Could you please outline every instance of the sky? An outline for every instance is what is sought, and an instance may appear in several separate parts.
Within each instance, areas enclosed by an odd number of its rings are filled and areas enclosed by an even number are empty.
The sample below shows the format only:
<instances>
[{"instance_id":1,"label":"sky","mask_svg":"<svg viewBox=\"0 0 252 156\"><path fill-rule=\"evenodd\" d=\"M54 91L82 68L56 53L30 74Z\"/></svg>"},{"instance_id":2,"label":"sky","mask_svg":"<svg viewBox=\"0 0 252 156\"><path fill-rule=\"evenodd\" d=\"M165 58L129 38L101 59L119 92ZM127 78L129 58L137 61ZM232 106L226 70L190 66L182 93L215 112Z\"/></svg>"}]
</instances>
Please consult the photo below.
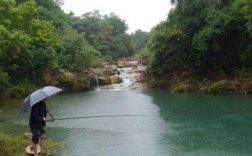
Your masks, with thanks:
<instances>
[{"instance_id":1,"label":"sky","mask_svg":"<svg viewBox=\"0 0 252 156\"><path fill-rule=\"evenodd\" d=\"M68 14L71 10L77 16L81 16L82 14L96 10L99 10L101 14L108 14L113 12L121 18L125 20L129 28L128 33L132 33L136 31L134 30L140 29L147 32L151 30L151 29L162 21L166 19L169 12L172 7L169 0L64 0L64 4L61 8Z\"/></svg>"}]
</instances>

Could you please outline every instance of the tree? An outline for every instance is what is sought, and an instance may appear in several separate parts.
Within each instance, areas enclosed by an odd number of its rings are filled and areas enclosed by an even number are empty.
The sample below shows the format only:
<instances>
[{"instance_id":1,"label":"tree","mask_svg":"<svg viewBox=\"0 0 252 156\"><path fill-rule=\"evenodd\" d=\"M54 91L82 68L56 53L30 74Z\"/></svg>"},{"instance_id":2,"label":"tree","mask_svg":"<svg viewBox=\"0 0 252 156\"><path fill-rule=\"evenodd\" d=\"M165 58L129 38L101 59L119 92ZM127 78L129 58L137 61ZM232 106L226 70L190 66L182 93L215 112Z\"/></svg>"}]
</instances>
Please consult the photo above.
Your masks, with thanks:
<instances>
[{"instance_id":1,"label":"tree","mask_svg":"<svg viewBox=\"0 0 252 156\"><path fill-rule=\"evenodd\" d=\"M131 34L132 37L136 45L136 50L139 50L145 47L146 46L149 39L148 33L141 30L136 30L134 34Z\"/></svg>"},{"instance_id":2,"label":"tree","mask_svg":"<svg viewBox=\"0 0 252 156\"><path fill-rule=\"evenodd\" d=\"M126 31L128 28L124 20L121 19L116 15L112 13L111 14L102 16L99 11L95 11L93 12L89 12L85 14L80 18L76 17L71 18L70 25L76 30L80 33L85 33L85 38L96 50L100 51L102 55L108 58L110 58L117 59L121 57L131 56L135 53L135 48L133 44L132 39L128 38L128 35L126 35Z\"/></svg>"},{"instance_id":3,"label":"tree","mask_svg":"<svg viewBox=\"0 0 252 156\"><path fill-rule=\"evenodd\" d=\"M113 13L112 13L108 15L104 15L103 19L107 21L113 26L112 35L115 37L119 36L126 32L128 28L128 26L126 24L125 20L123 20Z\"/></svg>"},{"instance_id":4,"label":"tree","mask_svg":"<svg viewBox=\"0 0 252 156\"><path fill-rule=\"evenodd\" d=\"M217 73L224 70L227 75L234 76L236 69L251 68L252 58L251 50L250 33L251 2L246 0L208 0L204 1L200 0L172 0L171 2L176 6L170 12L168 18L165 22L158 25L155 29L155 33L151 38L148 46L150 51L154 53L151 69L153 73L162 75L183 69L185 70L189 68L195 72L195 74L207 75L209 73Z\"/></svg>"},{"instance_id":5,"label":"tree","mask_svg":"<svg viewBox=\"0 0 252 156\"><path fill-rule=\"evenodd\" d=\"M10 81L14 81L17 79L29 77L28 73L33 70L33 51L39 48L50 46L54 46L54 40L52 39L54 28L51 22L44 21L39 19L39 15L41 8L36 6L34 1L30 1L23 3L16 7L14 2L10 1L0 0L1 4L8 6L9 9L5 10L2 15L7 14L9 15L5 17L1 16L0 21L4 21L0 27L0 40L3 42L0 42L0 60L3 71L7 71L10 77Z\"/></svg>"}]
</instances>

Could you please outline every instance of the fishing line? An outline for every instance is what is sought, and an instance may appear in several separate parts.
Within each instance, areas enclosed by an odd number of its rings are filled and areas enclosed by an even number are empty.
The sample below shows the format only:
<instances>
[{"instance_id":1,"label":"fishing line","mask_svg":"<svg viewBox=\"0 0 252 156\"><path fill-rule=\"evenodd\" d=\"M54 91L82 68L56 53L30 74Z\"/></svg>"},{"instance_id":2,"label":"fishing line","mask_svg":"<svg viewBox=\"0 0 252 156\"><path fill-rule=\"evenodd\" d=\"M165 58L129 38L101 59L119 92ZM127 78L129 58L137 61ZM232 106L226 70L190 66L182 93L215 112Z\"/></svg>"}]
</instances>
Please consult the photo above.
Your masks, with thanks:
<instances>
[{"instance_id":1,"label":"fishing line","mask_svg":"<svg viewBox=\"0 0 252 156\"><path fill-rule=\"evenodd\" d=\"M52 119L49 121L53 122L55 121L70 120L80 119L95 118L105 118L120 117L158 117L160 116L148 115L112 115L96 116L89 116L77 117L65 118L61 118L55 119L51 113L49 113Z\"/></svg>"}]
</instances>

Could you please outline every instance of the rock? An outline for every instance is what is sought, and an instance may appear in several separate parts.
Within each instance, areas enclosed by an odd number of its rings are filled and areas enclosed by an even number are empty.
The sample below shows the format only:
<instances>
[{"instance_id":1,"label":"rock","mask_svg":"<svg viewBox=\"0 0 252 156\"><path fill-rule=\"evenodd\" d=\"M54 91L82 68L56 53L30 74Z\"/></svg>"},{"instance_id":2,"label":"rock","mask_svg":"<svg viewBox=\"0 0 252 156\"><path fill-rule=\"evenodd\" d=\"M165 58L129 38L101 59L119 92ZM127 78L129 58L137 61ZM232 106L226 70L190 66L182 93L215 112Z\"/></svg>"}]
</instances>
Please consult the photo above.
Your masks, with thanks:
<instances>
[{"instance_id":1,"label":"rock","mask_svg":"<svg viewBox=\"0 0 252 156\"><path fill-rule=\"evenodd\" d=\"M138 61L128 61L130 62L125 62L125 66L128 67L137 67L138 65Z\"/></svg>"},{"instance_id":2,"label":"rock","mask_svg":"<svg viewBox=\"0 0 252 156\"><path fill-rule=\"evenodd\" d=\"M69 82L69 81L73 81L75 78L74 74L69 72L65 72L67 73L64 73L65 76L65 80Z\"/></svg>"},{"instance_id":3,"label":"rock","mask_svg":"<svg viewBox=\"0 0 252 156\"><path fill-rule=\"evenodd\" d=\"M122 78L118 76L114 76L112 77L98 77L98 80L99 84L103 85L107 85L117 83L121 83L122 82Z\"/></svg>"},{"instance_id":4,"label":"rock","mask_svg":"<svg viewBox=\"0 0 252 156\"><path fill-rule=\"evenodd\" d=\"M141 65L146 66L147 66L149 65L149 61L145 60L141 62Z\"/></svg>"},{"instance_id":5,"label":"rock","mask_svg":"<svg viewBox=\"0 0 252 156\"><path fill-rule=\"evenodd\" d=\"M117 65L115 65L111 64L113 65L107 65L106 64L105 69L116 69L117 67Z\"/></svg>"},{"instance_id":6,"label":"rock","mask_svg":"<svg viewBox=\"0 0 252 156\"><path fill-rule=\"evenodd\" d=\"M98 63L93 67L98 68L104 68L105 67L105 63L101 62Z\"/></svg>"},{"instance_id":7,"label":"rock","mask_svg":"<svg viewBox=\"0 0 252 156\"><path fill-rule=\"evenodd\" d=\"M116 74L119 75L122 73L118 70L116 70Z\"/></svg>"},{"instance_id":8,"label":"rock","mask_svg":"<svg viewBox=\"0 0 252 156\"><path fill-rule=\"evenodd\" d=\"M107 62L107 65L117 65L117 62Z\"/></svg>"},{"instance_id":9,"label":"rock","mask_svg":"<svg viewBox=\"0 0 252 156\"><path fill-rule=\"evenodd\" d=\"M102 73L103 73L104 76L111 76L116 75L117 69L104 69Z\"/></svg>"},{"instance_id":10,"label":"rock","mask_svg":"<svg viewBox=\"0 0 252 156\"><path fill-rule=\"evenodd\" d=\"M118 76L115 76L111 77L112 84L117 83L121 83L122 82L122 78Z\"/></svg>"},{"instance_id":11,"label":"rock","mask_svg":"<svg viewBox=\"0 0 252 156\"><path fill-rule=\"evenodd\" d=\"M111 79L108 77L98 77L98 80L99 84L104 85L112 84Z\"/></svg>"},{"instance_id":12,"label":"rock","mask_svg":"<svg viewBox=\"0 0 252 156\"><path fill-rule=\"evenodd\" d=\"M129 67L137 67L139 63L138 61L118 61L118 68Z\"/></svg>"},{"instance_id":13,"label":"rock","mask_svg":"<svg viewBox=\"0 0 252 156\"><path fill-rule=\"evenodd\" d=\"M118 61L118 68L122 68L126 65L124 65L124 61Z\"/></svg>"},{"instance_id":14,"label":"rock","mask_svg":"<svg viewBox=\"0 0 252 156\"><path fill-rule=\"evenodd\" d=\"M103 68L96 68L92 69L92 72L95 74L93 75L99 76L103 76Z\"/></svg>"}]
</instances>

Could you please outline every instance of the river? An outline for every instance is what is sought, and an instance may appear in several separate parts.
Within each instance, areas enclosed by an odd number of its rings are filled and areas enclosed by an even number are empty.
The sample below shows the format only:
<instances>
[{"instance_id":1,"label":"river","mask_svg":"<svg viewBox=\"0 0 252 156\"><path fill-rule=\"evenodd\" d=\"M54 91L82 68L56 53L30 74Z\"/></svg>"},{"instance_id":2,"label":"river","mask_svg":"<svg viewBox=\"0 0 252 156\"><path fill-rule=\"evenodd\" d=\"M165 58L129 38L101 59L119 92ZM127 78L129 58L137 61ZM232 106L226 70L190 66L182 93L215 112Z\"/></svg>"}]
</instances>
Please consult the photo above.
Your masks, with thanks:
<instances>
[{"instance_id":1,"label":"river","mask_svg":"<svg viewBox=\"0 0 252 156\"><path fill-rule=\"evenodd\" d=\"M55 118L108 115L151 115L143 117L130 117L96 118L59 121L52 123L48 123L46 130L48 138L64 143L66 149L56 155L58 156L127 156L188 156L238 156L252 155L252 95L215 95L200 93L194 93L174 94L164 91L141 89L131 90L133 89L101 89L99 90L83 93L78 93L58 95L49 99L47 103ZM0 116L4 117L0 122L0 132L6 132L20 135L29 130L28 124L29 112L20 115L19 112L23 99L17 99L15 100L1 101L0 108Z\"/></svg>"}]
</instances>

